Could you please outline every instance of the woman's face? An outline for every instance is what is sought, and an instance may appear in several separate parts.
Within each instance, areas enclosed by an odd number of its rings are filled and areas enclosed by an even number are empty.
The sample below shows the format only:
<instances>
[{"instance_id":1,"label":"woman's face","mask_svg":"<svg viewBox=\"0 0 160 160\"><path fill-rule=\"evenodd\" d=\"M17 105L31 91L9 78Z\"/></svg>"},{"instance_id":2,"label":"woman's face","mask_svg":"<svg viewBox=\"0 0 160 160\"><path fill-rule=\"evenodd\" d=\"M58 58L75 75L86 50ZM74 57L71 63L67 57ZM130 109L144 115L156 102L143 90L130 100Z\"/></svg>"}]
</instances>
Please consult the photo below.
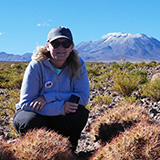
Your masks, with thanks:
<instances>
[{"instance_id":1,"label":"woman's face","mask_svg":"<svg viewBox=\"0 0 160 160\"><path fill-rule=\"evenodd\" d=\"M47 47L48 51L50 51L51 56L55 63L57 60L57 62L60 61L65 62L68 57L69 56L71 51L73 50L74 44L69 41L68 39L64 38L61 38L57 39L49 43L47 43Z\"/></svg>"}]
</instances>

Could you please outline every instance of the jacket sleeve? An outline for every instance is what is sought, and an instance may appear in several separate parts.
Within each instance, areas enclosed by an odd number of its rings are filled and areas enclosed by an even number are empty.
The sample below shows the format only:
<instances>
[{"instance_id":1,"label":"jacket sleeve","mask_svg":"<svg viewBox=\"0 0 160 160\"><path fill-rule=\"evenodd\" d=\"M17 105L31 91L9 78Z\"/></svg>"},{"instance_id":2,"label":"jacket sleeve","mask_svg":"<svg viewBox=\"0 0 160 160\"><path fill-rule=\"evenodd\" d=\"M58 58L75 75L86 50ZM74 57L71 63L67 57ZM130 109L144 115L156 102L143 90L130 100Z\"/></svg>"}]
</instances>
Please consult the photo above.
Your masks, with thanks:
<instances>
[{"instance_id":1,"label":"jacket sleeve","mask_svg":"<svg viewBox=\"0 0 160 160\"><path fill-rule=\"evenodd\" d=\"M42 115L54 116L55 115L63 115L65 114L63 104L64 104L64 100L52 102L45 105L41 111L36 111L31 108L33 107L30 107L30 104L32 101L40 96L40 92L42 85L40 79L42 78L41 76L41 72L39 64L34 62L31 62L26 69L23 80L21 90L20 101L16 106L17 108L21 108L20 107L27 111L31 111L36 112Z\"/></svg>"},{"instance_id":2,"label":"jacket sleeve","mask_svg":"<svg viewBox=\"0 0 160 160\"><path fill-rule=\"evenodd\" d=\"M72 93L58 92L47 92L49 93L44 93L43 95L45 98L47 103L50 103L55 101L58 100L58 101L63 100L68 100L70 97Z\"/></svg>"}]
</instances>

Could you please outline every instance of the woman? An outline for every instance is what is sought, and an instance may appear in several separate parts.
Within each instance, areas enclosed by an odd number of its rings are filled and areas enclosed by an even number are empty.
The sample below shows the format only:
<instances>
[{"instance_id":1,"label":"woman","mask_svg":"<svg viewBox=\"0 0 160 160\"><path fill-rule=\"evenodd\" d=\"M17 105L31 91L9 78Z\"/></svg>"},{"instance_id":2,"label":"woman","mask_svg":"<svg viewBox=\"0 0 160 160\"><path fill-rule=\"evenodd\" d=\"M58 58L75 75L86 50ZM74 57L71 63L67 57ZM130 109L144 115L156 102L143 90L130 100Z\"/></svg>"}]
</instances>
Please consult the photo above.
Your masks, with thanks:
<instances>
[{"instance_id":1,"label":"woman","mask_svg":"<svg viewBox=\"0 0 160 160\"><path fill-rule=\"evenodd\" d=\"M89 98L89 85L88 76L84 61L78 57L77 52L73 49L74 45L72 36L71 31L67 28L61 26L52 29L49 33L47 39L46 47L38 47L37 53L33 54L31 61L26 69L23 80L21 90L20 100L16 107L17 111L14 117L14 125L16 129L22 137L27 131L27 130L32 129L44 127L48 129L52 129L68 137L72 145L72 149L75 150L82 131L87 121L88 117L88 110L84 107L87 105ZM79 103L71 102L71 95L79 96Z\"/></svg>"}]
</instances>

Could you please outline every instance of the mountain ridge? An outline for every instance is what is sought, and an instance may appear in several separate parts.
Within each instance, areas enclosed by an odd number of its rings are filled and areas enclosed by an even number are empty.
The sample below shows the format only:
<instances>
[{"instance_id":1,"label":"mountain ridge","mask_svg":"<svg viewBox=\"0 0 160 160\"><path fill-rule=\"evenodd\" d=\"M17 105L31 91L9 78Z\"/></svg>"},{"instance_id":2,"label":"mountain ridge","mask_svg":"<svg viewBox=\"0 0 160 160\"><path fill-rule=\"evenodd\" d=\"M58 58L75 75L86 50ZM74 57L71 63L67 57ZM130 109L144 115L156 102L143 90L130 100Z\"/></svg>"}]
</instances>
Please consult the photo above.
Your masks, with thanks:
<instances>
[{"instance_id":1,"label":"mountain ridge","mask_svg":"<svg viewBox=\"0 0 160 160\"><path fill-rule=\"evenodd\" d=\"M99 61L103 62L120 61L121 58L125 58L127 62L128 61L134 62L145 61L160 61L160 41L150 36L148 36L142 33L135 34L118 32L113 32L115 33L109 33L103 36L98 40L94 41L90 41L82 42L75 46L75 47L79 52L80 57L86 61L94 61L98 62ZM32 53L26 53L22 55L18 55L8 54L4 52L0 52L0 61L30 61Z\"/></svg>"},{"instance_id":2,"label":"mountain ridge","mask_svg":"<svg viewBox=\"0 0 160 160\"><path fill-rule=\"evenodd\" d=\"M22 55L9 54L5 52L0 52L0 61L22 61L26 62L31 60L31 57L32 53L26 53Z\"/></svg>"},{"instance_id":3,"label":"mountain ridge","mask_svg":"<svg viewBox=\"0 0 160 160\"><path fill-rule=\"evenodd\" d=\"M128 61L132 61L153 60L160 60L160 56L157 54L160 53L160 41L150 36L146 36L145 34L139 34L141 33L136 34L124 33L119 32L117 33L109 33L105 35L100 39L96 41L93 41L83 42L77 45L76 48L79 51L82 58L88 61L109 61L120 60L120 57L124 58Z\"/></svg>"}]
</instances>

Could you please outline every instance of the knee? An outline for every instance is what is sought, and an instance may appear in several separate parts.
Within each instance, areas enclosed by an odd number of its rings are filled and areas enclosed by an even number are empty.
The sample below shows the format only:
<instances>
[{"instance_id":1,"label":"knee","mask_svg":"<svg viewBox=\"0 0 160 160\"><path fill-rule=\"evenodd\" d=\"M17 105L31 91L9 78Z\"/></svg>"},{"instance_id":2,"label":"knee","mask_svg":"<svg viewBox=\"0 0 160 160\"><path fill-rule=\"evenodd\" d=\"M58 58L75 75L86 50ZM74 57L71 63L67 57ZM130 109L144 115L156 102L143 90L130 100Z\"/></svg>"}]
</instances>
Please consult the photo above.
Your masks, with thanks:
<instances>
[{"instance_id":1,"label":"knee","mask_svg":"<svg viewBox=\"0 0 160 160\"><path fill-rule=\"evenodd\" d=\"M89 114L89 111L82 106L79 106L78 110L73 114L67 115L66 118L67 122L67 126L69 126L69 128L73 128L75 130L81 130L79 131L83 130L83 129L85 126L87 122Z\"/></svg>"},{"instance_id":2,"label":"knee","mask_svg":"<svg viewBox=\"0 0 160 160\"><path fill-rule=\"evenodd\" d=\"M89 111L83 106L79 105L79 107L77 111L77 115L75 116L79 117L77 119L77 124L78 122L81 127L81 125L84 126L87 122L89 114Z\"/></svg>"},{"instance_id":3,"label":"knee","mask_svg":"<svg viewBox=\"0 0 160 160\"><path fill-rule=\"evenodd\" d=\"M17 131L20 135L22 135L28 131L26 130L37 128L39 127L39 129L41 124L38 122L40 122L38 117L36 113L32 112L28 112L23 110L19 111L15 114L13 121L14 126Z\"/></svg>"},{"instance_id":4,"label":"knee","mask_svg":"<svg viewBox=\"0 0 160 160\"><path fill-rule=\"evenodd\" d=\"M23 110L19 110L21 111L16 112L13 119L13 124L18 133L22 136L27 130L28 126L27 128L28 124L28 121L29 117L25 116L25 114Z\"/></svg>"},{"instance_id":5,"label":"knee","mask_svg":"<svg viewBox=\"0 0 160 160\"><path fill-rule=\"evenodd\" d=\"M27 132L27 123L24 121L20 119L17 118L19 117L15 117L13 120L13 123L14 127L18 133L22 136Z\"/></svg>"}]
</instances>

